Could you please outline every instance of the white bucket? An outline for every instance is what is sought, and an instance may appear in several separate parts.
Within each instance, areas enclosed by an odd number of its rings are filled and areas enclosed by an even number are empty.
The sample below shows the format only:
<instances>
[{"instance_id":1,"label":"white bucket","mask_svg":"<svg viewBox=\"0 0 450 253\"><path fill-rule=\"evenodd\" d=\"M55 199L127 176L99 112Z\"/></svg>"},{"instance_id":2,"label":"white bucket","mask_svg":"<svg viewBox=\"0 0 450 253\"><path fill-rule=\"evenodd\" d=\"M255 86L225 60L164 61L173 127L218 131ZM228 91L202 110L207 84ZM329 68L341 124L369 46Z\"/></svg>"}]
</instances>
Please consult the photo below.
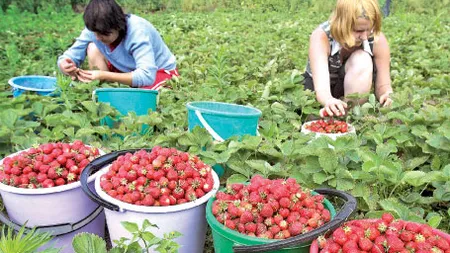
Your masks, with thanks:
<instances>
[{"instance_id":1,"label":"white bucket","mask_svg":"<svg viewBox=\"0 0 450 253\"><path fill-rule=\"evenodd\" d=\"M114 246L113 240L118 240L122 237L131 238L131 234L122 226L120 222L125 221L137 223L140 227L145 219L158 226L158 228L154 228L151 232L161 239L165 233L177 231L183 235L173 240L180 245L179 253L202 253L204 248L207 222L206 219L206 204L208 200L216 194L220 184L217 174L212 170L214 181L214 185L213 189L202 197L194 201L172 206L141 206L129 204L118 200L110 196L101 189L100 182L100 177L109 170L109 166L99 171L95 182L95 188L96 192L102 199L119 207L119 211L115 211L105 208L105 215L111 241Z\"/></svg>"}]
</instances>

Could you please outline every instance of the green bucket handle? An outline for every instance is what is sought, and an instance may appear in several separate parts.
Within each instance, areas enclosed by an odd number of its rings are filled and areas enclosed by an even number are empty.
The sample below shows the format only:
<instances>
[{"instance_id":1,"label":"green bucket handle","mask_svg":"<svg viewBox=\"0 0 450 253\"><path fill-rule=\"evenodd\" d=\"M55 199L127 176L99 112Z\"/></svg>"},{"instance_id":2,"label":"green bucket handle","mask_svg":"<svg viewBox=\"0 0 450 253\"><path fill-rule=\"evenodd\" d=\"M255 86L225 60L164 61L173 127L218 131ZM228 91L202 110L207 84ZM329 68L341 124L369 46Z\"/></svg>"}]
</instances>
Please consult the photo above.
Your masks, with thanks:
<instances>
[{"instance_id":1,"label":"green bucket handle","mask_svg":"<svg viewBox=\"0 0 450 253\"><path fill-rule=\"evenodd\" d=\"M223 142L224 140L207 122L204 118L199 110L195 110L195 113L197 117L203 126L210 134L216 141ZM256 132L257 137L258 136L260 136L260 134L258 130Z\"/></svg>"},{"instance_id":2,"label":"green bucket handle","mask_svg":"<svg viewBox=\"0 0 450 253\"><path fill-rule=\"evenodd\" d=\"M332 220L322 226L307 233L296 236L291 238L270 243L257 245L247 246L233 246L233 252L237 253L241 252L252 253L257 252L261 252L274 251L282 249L296 246L304 242L311 241L315 239L319 236L329 231L333 231L338 228L341 224L345 222L356 209L357 205L357 201L355 197L345 192L333 189L322 188L314 190L314 191L320 194L335 196L345 200L345 204Z\"/></svg>"}]
</instances>

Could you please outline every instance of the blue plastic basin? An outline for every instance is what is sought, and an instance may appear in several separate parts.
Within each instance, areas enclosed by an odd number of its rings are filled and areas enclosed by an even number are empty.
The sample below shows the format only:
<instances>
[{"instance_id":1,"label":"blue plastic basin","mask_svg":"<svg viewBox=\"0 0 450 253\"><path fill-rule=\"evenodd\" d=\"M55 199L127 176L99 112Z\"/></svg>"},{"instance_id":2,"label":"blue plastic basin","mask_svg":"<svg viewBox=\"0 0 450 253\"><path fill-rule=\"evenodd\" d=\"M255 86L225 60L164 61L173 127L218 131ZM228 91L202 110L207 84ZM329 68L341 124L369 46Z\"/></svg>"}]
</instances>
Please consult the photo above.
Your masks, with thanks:
<instances>
[{"instance_id":1,"label":"blue plastic basin","mask_svg":"<svg viewBox=\"0 0 450 253\"><path fill-rule=\"evenodd\" d=\"M57 87L56 82L56 77L29 75L31 76L22 76L11 78L8 82L12 88L13 96L16 97L22 94L27 91L35 92L39 95L43 95L44 96L49 95L54 92Z\"/></svg>"}]
</instances>

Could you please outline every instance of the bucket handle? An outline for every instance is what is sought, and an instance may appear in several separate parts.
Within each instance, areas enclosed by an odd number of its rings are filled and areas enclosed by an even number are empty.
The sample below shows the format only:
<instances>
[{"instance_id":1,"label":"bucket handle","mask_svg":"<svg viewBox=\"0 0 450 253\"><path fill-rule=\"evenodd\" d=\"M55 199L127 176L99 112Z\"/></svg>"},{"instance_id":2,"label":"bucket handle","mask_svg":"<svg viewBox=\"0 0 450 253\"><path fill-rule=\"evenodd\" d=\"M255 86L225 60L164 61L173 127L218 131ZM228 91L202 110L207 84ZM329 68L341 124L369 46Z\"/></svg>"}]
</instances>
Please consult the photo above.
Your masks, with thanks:
<instances>
[{"instance_id":1,"label":"bucket handle","mask_svg":"<svg viewBox=\"0 0 450 253\"><path fill-rule=\"evenodd\" d=\"M345 192L333 189L322 188L314 190L314 191L320 194L335 196L340 198L346 201L342 208L333 219L322 226L307 233L303 234L287 239L278 241L271 243L249 246L233 246L233 252L237 253L242 252L249 252L247 253L273 251L296 246L302 243L307 241L311 241L315 239L319 236L329 231L333 231L346 221L351 214L355 211L357 206L357 202L356 198L349 194Z\"/></svg>"},{"instance_id":2,"label":"bucket handle","mask_svg":"<svg viewBox=\"0 0 450 253\"><path fill-rule=\"evenodd\" d=\"M224 140L207 122L204 118L199 110L195 110L195 113L201 123L204 127L216 141L223 142ZM260 134L258 130L256 132L256 136L260 136Z\"/></svg>"},{"instance_id":3,"label":"bucket handle","mask_svg":"<svg viewBox=\"0 0 450 253\"><path fill-rule=\"evenodd\" d=\"M123 210L120 207L112 203L108 202L104 200L96 193L92 192L88 185L87 181L88 177L98 171L102 168L111 163L119 156L128 153L128 152L133 153L138 151L142 149L130 149L128 150L124 150L112 152L108 154L99 157L90 162L83 170L81 174L80 179L82 189L88 196L91 200L108 209L113 211L117 211L119 212ZM145 149L143 150L151 151L151 149Z\"/></svg>"},{"instance_id":4,"label":"bucket handle","mask_svg":"<svg viewBox=\"0 0 450 253\"><path fill-rule=\"evenodd\" d=\"M206 121L199 110L195 110L195 113L199 120L207 131L209 132L216 141L223 142L224 140L218 133L214 131L214 130Z\"/></svg>"},{"instance_id":5,"label":"bucket handle","mask_svg":"<svg viewBox=\"0 0 450 253\"><path fill-rule=\"evenodd\" d=\"M35 226L36 230L43 233L50 233L54 236L58 236L73 232L85 226L93 221L103 210L103 206L98 206L92 213L82 220L72 224L68 223L52 225L42 226ZM20 225L12 221L4 212L0 212L0 221L5 224L11 227L16 231L19 231L23 225ZM31 232L32 228L25 226L25 233Z\"/></svg>"}]
</instances>

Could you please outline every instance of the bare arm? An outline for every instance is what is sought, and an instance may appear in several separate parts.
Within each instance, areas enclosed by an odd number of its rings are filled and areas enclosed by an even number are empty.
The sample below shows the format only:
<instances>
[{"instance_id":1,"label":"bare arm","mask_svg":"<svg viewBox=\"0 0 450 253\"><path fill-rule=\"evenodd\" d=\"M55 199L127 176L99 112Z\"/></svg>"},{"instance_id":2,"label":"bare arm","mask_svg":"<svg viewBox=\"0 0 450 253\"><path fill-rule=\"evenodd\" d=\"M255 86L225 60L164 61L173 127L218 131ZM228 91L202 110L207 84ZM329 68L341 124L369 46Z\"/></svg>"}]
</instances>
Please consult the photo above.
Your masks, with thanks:
<instances>
[{"instance_id":1,"label":"bare arm","mask_svg":"<svg viewBox=\"0 0 450 253\"><path fill-rule=\"evenodd\" d=\"M90 82L94 80L102 80L110 82L117 82L128 85L132 88L132 72L124 73L119 73L106 71L96 70L88 70L78 69L77 76L80 81L85 82Z\"/></svg>"},{"instance_id":2,"label":"bare arm","mask_svg":"<svg viewBox=\"0 0 450 253\"><path fill-rule=\"evenodd\" d=\"M374 59L377 70L377 75L375 83L375 94L379 100L381 104L386 106L390 105L392 101L389 97L389 94L393 92L391 84L390 71L390 51L388 43L386 38L382 32L374 44Z\"/></svg>"},{"instance_id":3,"label":"bare arm","mask_svg":"<svg viewBox=\"0 0 450 253\"><path fill-rule=\"evenodd\" d=\"M326 34L319 26L312 34L310 38L309 56L312 75L317 101L323 105L329 116L337 115L338 116L345 114L346 103L338 99L332 97L330 85L330 78L328 66L328 57L330 53L330 44Z\"/></svg>"}]
</instances>

